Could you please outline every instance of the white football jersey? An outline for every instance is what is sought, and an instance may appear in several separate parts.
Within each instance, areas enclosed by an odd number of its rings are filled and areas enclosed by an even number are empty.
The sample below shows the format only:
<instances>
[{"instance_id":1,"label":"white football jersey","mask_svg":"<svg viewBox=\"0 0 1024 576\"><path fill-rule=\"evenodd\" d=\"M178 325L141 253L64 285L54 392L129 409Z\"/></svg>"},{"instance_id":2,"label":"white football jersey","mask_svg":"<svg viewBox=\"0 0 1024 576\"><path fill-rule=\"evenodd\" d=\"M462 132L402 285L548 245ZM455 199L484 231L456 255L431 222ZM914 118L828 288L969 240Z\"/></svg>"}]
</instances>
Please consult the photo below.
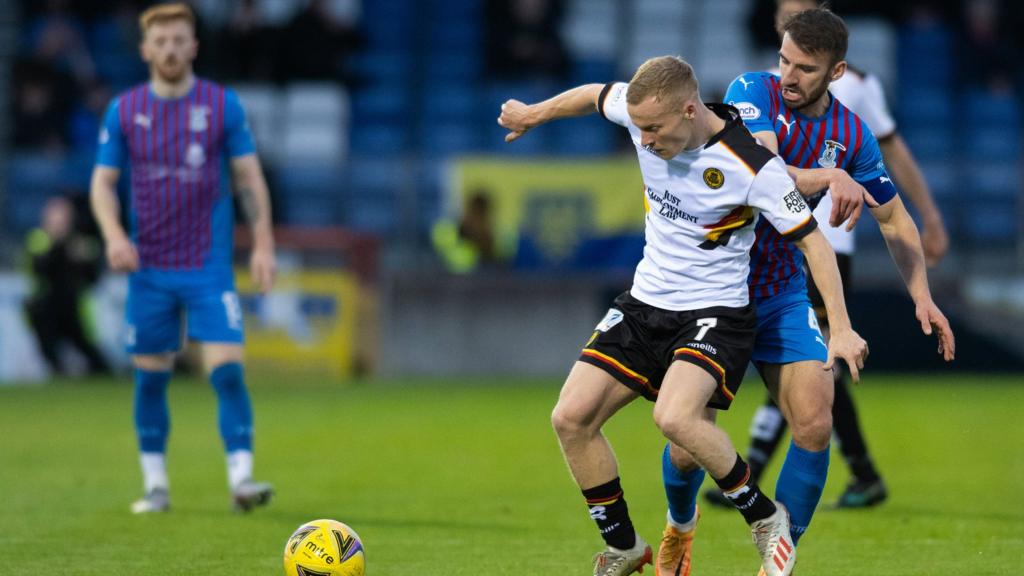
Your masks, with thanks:
<instances>
[{"instance_id":1,"label":"white football jersey","mask_svg":"<svg viewBox=\"0 0 1024 576\"><path fill-rule=\"evenodd\" d=\"M829 90L834 97L863 120L879 142L896 132L896 124L887 105L882 85L877 77L854 70L848 67L843 76L830 84ZM845 223L835 228L828 224L833 205L831 195L826 193L815 208L813 214L820 224L823 232L836 253L851 255L855 250L855 240L854 231L847 232ZM771 73L779 74L779 68L774 68Z\"/></svg>"},{"instance_id":2,"label":"white football jersey","mask_svg":"<svg viewBox=\"0 0 1024 576\"><path fill-rule=\"evenodd\" d=\"M645 245L643 258L636 270L631 295L650 306L673 311L695 310L715 306L742 307L748 304L749 251L754 241L754 224L759 214L763 214L772 225L789 239L797 240L815 229L816 223L781 159L757 143L743 124L735 108L722 104L708 104L709 108L726 121L726 127L701 148L682 152L670 160L664 160L641 146L641 131L629 118L626 103L627 83L615 83L606 85L599 99L599 110L604 117L628 129L636 149L644 184L645 216Z\"/></svg>"}]
</instances>

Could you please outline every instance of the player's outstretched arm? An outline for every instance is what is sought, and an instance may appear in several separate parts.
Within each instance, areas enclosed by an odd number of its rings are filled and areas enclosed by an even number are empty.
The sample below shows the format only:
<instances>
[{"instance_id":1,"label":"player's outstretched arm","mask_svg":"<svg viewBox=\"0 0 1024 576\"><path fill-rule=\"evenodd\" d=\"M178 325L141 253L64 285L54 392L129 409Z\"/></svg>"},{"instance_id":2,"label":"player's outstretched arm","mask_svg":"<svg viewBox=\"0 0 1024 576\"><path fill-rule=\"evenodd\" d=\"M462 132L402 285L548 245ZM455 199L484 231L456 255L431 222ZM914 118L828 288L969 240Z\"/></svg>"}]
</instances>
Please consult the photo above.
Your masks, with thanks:
<instances>
[{"instance_id":1,"label":"player's outstretched arm","mask_svg":"<svg viewBox=\"0 0 1024 576\"><path fill-rule=\"evenodd\" d=\"M922 223L921 239L927 266L934 266L942 259L948 249L949 239L941 214L936 206L927 183L911 152L900 135L896 133L879 141L879 146L889 171L900 187L908 196L921 217Z\"/></svg>"},{"instance_id":2,"label":"player's outstretched arm","mask_svg":"<svg viewBox=\"0 0 1024 576\"><path fill-rule=\"evenodd\" d=\"M530 105L514 99L507 100L501 107L501 113L497 121L500 126L509 130L505 138L505 142L510 142L520 137L530 129L553 120L590 114L598 111L598 99L604 86L600 84L587 84L569 90L542 102Z\"/></svg>"},{"instance_id":3,"label":"player's outstretched arm","mask_svg":"<svg viewBox=\"0 0 1024 576\"><path fill-rule=\"evenodd\" d=\"M933 329L938 331L938 351L947 362L953 360L955 355L955 339L947 319L933 301L930 292L922 246L916 226L898 195L882 206L871 208L872 213L878 222L891 256L899 271L916 308L915 313L925 335L932 335Z\"/></svg>"},{"instance_id":4,"label":"player's outstretched arm","mask_svg":"<svg viewBox=\"0 0 1024 576\"><path fill-rule=\"evenodd\" d=\"M105 249L108 265L112 270L120 272L133 272L139 268L139 259L137 251L120 222L120 204L117 197L116 189L120 174L120 169L99 165L94 168L90 186L90 203L94 217L100 229L105 245Z\"/></svg>"},{"instance_id":5,"label":"player's outstretched arm","mask_svg":"<svg viewBox=\"0 0 1024 576\"><path fill-rule=\"evenodd\" d=\"M831 333L828 345L828 357L824 366L825 370L831 370L836 359L840 358L846 361L854 382L859 382L859 370L863 369L868 353L867 343L853 330L847 311L839 272L834 252L827 240L820 230L816 229L794 243L803 252L815 282L823 298L826 307Z\"/></svg>"},{"instance_id":6,"label":"player's outstretched arm","mask_svg":"<svg viewBox=\"0 0 1024 576\"><path fill-rule=\"evenodd\" d=\"M269 193L260 163L255 153L232 158L231 166L234 188L253 234L253 246L250 258L250 270L253 281L262 293L266 293L272 288L276 272L276 264Z\"/></svg>"}]
</instances>

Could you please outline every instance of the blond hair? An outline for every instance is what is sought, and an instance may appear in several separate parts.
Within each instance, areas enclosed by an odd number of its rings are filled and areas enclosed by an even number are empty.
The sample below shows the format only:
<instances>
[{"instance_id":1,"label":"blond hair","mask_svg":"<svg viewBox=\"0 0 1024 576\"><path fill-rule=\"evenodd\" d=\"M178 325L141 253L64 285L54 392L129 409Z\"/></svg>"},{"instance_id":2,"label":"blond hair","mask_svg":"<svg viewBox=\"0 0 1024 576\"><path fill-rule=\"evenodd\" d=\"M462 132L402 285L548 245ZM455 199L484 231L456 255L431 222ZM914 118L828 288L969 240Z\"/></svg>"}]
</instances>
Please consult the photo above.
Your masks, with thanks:
<instances>
[{"instance_id":1,"label":"blond hair","mask_svg":"<svg viewBox=\"0 0 1024 576\"><path fill-rule=\"evenodd\" d=\"M159 4L151 7L144 11L139 17L139 25L141 34L144 37L147 30L154 24L164 23L176 20L182 20L188 23L195 33L195 16L191 8L186 4L182 2Z\"/></svg>"},{"instance_id":2,"label":"blond hair","mask_svg":"<svg viewBox=\"0 0 1024 576\"><path fill-rule=\"evenodd\" d=\"M699 90L698 82L692 66L679 56L661 56L649 59L640 65L629 84L626 98L629 105L637 105L652 96L658 101L670 105L681 105L689 98L698 94Z\"/></svg>"}]
</instances>

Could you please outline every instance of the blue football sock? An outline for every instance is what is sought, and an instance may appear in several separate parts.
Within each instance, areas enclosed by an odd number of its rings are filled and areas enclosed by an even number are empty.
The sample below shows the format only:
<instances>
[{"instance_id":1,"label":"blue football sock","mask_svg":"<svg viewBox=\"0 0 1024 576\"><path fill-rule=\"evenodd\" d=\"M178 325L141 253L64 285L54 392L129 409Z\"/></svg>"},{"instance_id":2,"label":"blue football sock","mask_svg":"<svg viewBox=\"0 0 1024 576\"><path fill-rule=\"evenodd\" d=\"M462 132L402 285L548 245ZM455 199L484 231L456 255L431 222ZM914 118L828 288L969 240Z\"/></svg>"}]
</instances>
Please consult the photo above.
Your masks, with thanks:
<instances>
[{"instance_id":1,"label":"blue football sock","mask_svg":"<svg viewBox=\"0 0 1024 576\"><path fill-rule=\"evenodd\" d=\"M134 417L136 430L140 451L148 453L164 453L170 429L170 420L166 394L167 388L171 375L171 371L148 371L136 368L135 373Z\"/></svg>"},{"instance_id":2,"label":"blue football sock","mask_svg":"<svg viewBox=\"0 0 1024 576\"><path fill-rule=\"evenodd\" d=\"M673 521L682 525L693 519L696 511L696 502L698 493L705 476L704 470L700 468L687 472L680 471L672 463L670 459L670 446L666 444L663 454L662 465L663 481L669 506L669 512Z\"/></svg>"},{"instance_id":3,"label":"blue football sock","mask_svg":"<svg viewBox=\"0 0 1024 576\"><path fill-rule=\"evenodd\" d=\"M248 393L244 382L243 369L239 362L223 364L214 369L209 377L218 397L220 433L227 452L252 449L252 409Z\"/></svg>"},{"instance_id":4,"label":"blue football sock","mask_svg":"<svg viewBox=\"0 0 1024 576\"><path fill-rule=\"evenodd\" d=\"M830 457L829 446L818 452L804 450L791 441L789 449L778 479L776 490L776 499L785 505L790 513L792 538L794 543L798 541L809 525L815 510L820 500L827 477Z\"/></svg>"}]
</instances>

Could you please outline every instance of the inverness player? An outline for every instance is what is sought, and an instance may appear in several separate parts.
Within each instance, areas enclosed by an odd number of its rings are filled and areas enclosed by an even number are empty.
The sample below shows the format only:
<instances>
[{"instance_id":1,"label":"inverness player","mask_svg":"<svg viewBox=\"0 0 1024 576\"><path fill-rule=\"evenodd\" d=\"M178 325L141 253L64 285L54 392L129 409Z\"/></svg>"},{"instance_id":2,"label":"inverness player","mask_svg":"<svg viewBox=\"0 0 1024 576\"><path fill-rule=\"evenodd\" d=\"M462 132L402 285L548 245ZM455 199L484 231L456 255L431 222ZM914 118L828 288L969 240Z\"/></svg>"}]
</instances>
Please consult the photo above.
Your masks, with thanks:
<instances>
[{"instance_id":1,"label":"inverness player","mask_svg":"<svg viewBox=\"0 0 1024 576\"><path fill-rule=\"evenodd\" d=\"M91 184L91 202L105 242L108 262L112 270L130 272L126 310L128 350L135 366L134 414L144 481L144 497L131 506L134 513L160 512L169 508L165 449L170 427L166 393L175 356L184 336L201 343L203 364L219 400L219 429L227 452L228 477L235 507L244 511L267 502L273 492L269 485L252 480L252 410L243 375L243 336L242 313L234 286L232 267L233 200L224 183L228 170L253 231L254 241L250 264L254 281L263 292L271 288L276 268L267 188L240 102L234 93L193 74L192 63L197 53L193 13L184 3L156 5L140 15L141 55L150 68L150 81L121 94L109 106L100 135L100 146ZM120 223L116 187L124 166L130 179L130 237Z\"/></svg>"},{"instance_id":2,"label":"inverness player","mask_svg":"<svg viewBox=\"0 0 1024 576\"><path fill-rule=\"evenodd\" d=\"M954 358L954 339L947 321L930 296L919 234L887 174L875 138L859 118L828 94L829 83L844 74L847 33L844 22L826 9L804 11L787 21L780 54L781 77L766 73L742 74L729 88L726 99L738 107L747 126L767 148L782 155L800 190L807 194L824 193L830 179L844 171L864 187L876 203L871 208L916 307L916 316L925 334L938 331L938 350L948 362ZM826 480L832 427L831 410L834 386L831 373L822 369L828 356L807 296L802 259L793 246L762 219L757 226L757 238L751 254L750 290L758 310L758 336L752 358L794 432L779 478L775 496L791 512L793 542L799 540L809 524ZM692 458L676 446L669 446L662 461L669 504L669 522L659 555L659 574L687 573L696 518L694 503L703 475ZM785 559L774 558L761 564L769 575ZM857 380L857 367L850 365L851 375ZM844 198L836 201L845 205L852 199Z\"/></svg>"},{"instance_id":3,"label":"inverness player","mask_svg":"<svg viewBox=\"0 0 1024 576\"><path fill-rule=\"evenodd\" d=\"M876 137L885 163L894 180L908 196L921 216L922 226L921 238L926 262L931 266L940 260L948 248L948 238L942 219L919 168L901 136L888 109L880 83L875 76L847 67L846 73L829 85L829 90L837 100L862 119ZM846 373L840 365L834 373L835 395L833 406L833 426L843 457L851 471L851 480L836 504L842 508L873 506L887 497L887 491L868 451L848 385ZM747 455L753 477L759 478L786 431L785 419L771 398L757 411L751 426L752 435ZM823 232L835 250L844 285L844 291L849 292L854 246L854 231L838 227L824 227ZM796 13L818 7L815 0L777 0L776 27L781 37L783 24ZM823 332L827 339L828 325L812 281L809 286L811 300ZM832 205L830 194L826 194L813 212L820 222L826 221ZM703 494L709 503L729 506L719 490L709 489Z\"/></svg>"},{"instance_id":4,"label":"inverness player","mask_svg":"<svg viewBox=\"0 0 1024 576\"><path fill-rule=\"evenodd\" d=\"M510 130L509 142L547 121L597 112L628 130L636 149L644 184L646 246L631 289L618 297L584 348L565 383L551 419L568 464L608 547L595 557L594 575L629 575L651 561L651 548L637 535L630 520L613 453L600 428L618 410L641 395L654 402L654 420L667 438L691 452L722 489L734 495L737 507L749 524L763 564L778 556L787 559L770 574L790 574L795 558L786 509L765 496L749 478L748 466L734 450L728 436L714 424L717 410L727 409L742 380L754 341L755 315L746 283L755 221L760 217L803 252L820 283L834 328L829 355L862 367L867 345L850 327L833 253L781 160L755 141L732 106L702 103L693 69L681 58L666 56L646 61L628 84L584 85L532 106L511 99L503 105L499 124Z\"/></svg>"}]
</instances>

